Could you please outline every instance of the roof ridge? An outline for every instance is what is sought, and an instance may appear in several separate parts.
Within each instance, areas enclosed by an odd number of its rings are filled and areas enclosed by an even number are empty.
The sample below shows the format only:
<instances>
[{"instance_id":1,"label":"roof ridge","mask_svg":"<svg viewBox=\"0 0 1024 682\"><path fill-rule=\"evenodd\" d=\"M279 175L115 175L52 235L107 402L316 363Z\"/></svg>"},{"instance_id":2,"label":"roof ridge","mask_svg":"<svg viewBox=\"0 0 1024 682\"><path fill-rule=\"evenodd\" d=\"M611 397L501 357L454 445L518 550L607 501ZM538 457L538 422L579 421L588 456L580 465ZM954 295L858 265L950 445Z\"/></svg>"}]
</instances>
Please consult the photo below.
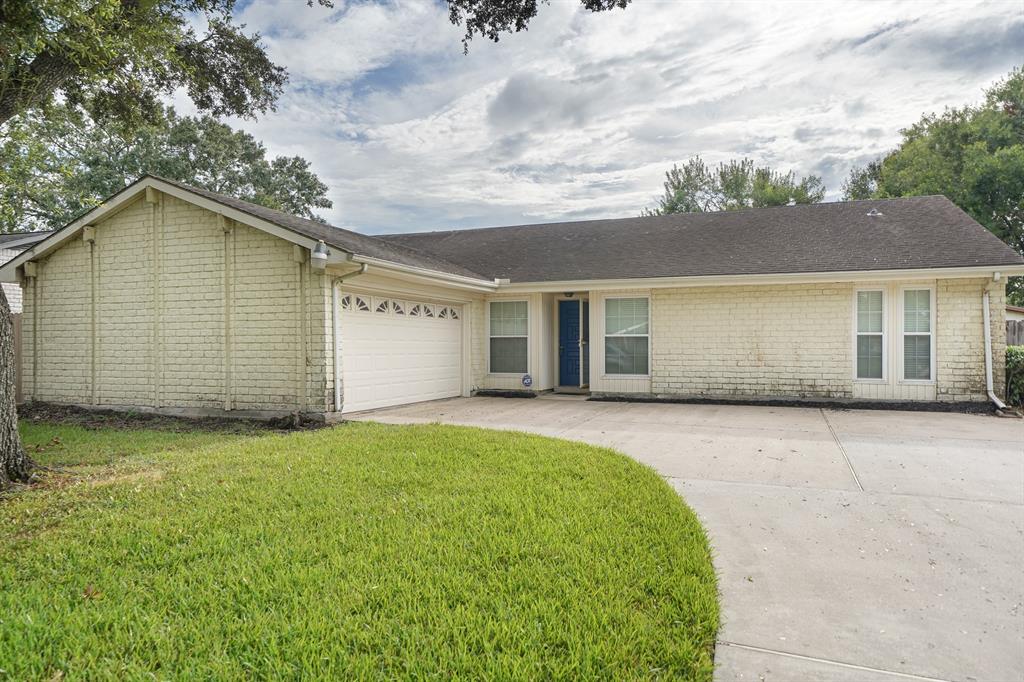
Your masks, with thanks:
<instances>
[{"instance_id":1,"label":"roof ridge","mask_svg":"<svg viewBox=\"0 0 1024 682\"><path fill-rule=\"evenodd\" d=\"M421 235L430 235L435 236L447 234L466 233L517 228L527 228L590 223L609 222L623 220L661 219L679 216L705 216L730 215L757 212L764 212L783 209L787 210L817 208L868 202L902 202L917 199L930 199L941 198L952 203L949 198L941 194L930 194L905 197L894 197L867 199L859 199L776 206L752 207L729 210L690 212L683 212L655 215L644 215L615 218L600 218L576 220L561 220L538 223L523 223L508 225L496 225L461 229L455 228L397 233L386 233L374 236L384 239Z\"/></svg>"}]
</instances>

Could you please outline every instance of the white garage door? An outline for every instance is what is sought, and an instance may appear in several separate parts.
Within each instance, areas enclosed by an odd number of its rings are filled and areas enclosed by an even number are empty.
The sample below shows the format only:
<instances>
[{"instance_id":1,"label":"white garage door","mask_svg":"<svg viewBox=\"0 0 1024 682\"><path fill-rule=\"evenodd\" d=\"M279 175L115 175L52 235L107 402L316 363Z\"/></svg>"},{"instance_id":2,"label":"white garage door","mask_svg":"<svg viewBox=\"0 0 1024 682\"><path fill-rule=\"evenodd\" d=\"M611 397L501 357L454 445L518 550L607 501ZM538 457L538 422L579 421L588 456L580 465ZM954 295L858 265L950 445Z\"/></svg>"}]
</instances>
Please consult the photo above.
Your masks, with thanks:
<instances>
[{"instance_id":1,"label":"white garage door","mask_svg":"<svg viewBox=\"0 0 1024 682\"><path fill-rule=\"evenodd\" d=\"M400 298L371 296L344 291L341 296L341 354L343 378L343 412L352 412L461 395L462 389L462 332L463 316L461 307Z\"/></svg>"}]
</instances>

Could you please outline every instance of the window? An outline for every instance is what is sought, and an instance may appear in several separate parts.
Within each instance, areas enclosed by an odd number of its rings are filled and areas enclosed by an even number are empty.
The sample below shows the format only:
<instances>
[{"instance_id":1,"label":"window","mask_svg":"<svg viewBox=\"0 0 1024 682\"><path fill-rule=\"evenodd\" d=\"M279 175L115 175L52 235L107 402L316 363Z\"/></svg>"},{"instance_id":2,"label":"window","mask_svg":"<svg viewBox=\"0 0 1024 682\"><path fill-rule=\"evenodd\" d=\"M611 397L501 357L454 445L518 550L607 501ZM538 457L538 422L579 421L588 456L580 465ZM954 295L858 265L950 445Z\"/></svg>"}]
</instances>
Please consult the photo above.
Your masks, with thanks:
<instances>
[{"instance_id":1,"label":"window","mask_svg":"<svg viewBox=\"0 0 1024 682\"><path fill-rule=\"evenodd\" d=\"M528 305L526 301L492 301L490 305L490 361L489 372L494 373L512 373L520 374L528 372Z\"/></svg>"},{"instance_id":2,"label":"window","mask_svg":"<svg viewBox=\"0 0 1024 682\"><path fill-rule=\"evenodd\" d=\"M647 375L649 370L649 300L645 298L612 298L605 301L605 373L619 375Z\"/></svg>"},{"instance_id":3,"label":"window","mask_svg":"<svg viewBox=\"0 0 1024 682\"><path fill-rule=\"evenodd\" d=\"M882 380L884 376L885 345L884 340L884 295L882 290L872 290L856 292L856 379Z\"/></svg>"},{"instance_id":4,"label":"window","mask_svg":"<svg viewBox=\"0 0 1024 682\"><path fill-rule=\"evenodd\" d=\"M903 291L903 379L909 381L932 381L932 297L930 289L908 289Z\"/></svg>"}]
</instances>

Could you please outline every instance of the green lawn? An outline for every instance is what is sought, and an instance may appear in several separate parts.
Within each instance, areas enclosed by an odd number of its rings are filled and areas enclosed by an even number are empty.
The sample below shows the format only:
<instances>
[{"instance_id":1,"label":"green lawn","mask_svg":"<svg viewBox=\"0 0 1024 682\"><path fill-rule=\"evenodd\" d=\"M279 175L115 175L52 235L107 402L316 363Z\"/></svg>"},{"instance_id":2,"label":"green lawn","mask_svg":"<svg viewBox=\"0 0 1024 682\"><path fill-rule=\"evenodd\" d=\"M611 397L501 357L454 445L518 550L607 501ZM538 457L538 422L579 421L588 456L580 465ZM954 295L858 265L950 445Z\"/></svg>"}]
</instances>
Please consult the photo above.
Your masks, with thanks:
<instances>
[{"instance_id":1,"label":"green lawn","mask_svg":"<svg viewBox=\"0 0 1024 682\"><path fill-rule=\"evenodd\" d=\"M718 613L716 585L705 535L694 515L654 472L613 451L540 437L455 427L351 424L311 432L254 434L100 429L28 423L22 433L36 460L65 470L48 474L45 485L0 500L0 679L63 679L412 678L671 678L710 680Z\"/></svg>"}]
</instances>

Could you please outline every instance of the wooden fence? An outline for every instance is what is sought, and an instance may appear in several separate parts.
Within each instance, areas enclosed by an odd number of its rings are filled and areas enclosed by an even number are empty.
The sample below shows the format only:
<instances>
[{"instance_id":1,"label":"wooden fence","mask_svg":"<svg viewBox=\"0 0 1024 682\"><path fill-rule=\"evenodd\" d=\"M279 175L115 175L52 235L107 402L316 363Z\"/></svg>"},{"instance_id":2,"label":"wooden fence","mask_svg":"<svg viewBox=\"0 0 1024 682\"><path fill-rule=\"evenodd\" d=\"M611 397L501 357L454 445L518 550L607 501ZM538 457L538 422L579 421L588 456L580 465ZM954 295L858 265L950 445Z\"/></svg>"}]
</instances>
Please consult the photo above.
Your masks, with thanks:
<instances>
[{"instance_id":1,"label":"wooden fence","mask_svg":"<svg viewBox=\"0 0 1024 682\"><path fill-rule=\"evenodd\" d=\"M21 332L22 326L22 314L12 314L13 324L14 357L15 369L15 392L16 404L20 404L22 401L22 362L21 356L22 352L22 336Z\"/></svg>"},{"instance_id":2,"label":"wooden fence","mask_svg":"<svg viewBox=\"0 0 1024 682\"><path fill-rule=\"evenodd\" d=\"M1024 345L1024 320L1007 320L1006 325L1006 329L1007 345Z\"/></svg>"}]
</instances>

